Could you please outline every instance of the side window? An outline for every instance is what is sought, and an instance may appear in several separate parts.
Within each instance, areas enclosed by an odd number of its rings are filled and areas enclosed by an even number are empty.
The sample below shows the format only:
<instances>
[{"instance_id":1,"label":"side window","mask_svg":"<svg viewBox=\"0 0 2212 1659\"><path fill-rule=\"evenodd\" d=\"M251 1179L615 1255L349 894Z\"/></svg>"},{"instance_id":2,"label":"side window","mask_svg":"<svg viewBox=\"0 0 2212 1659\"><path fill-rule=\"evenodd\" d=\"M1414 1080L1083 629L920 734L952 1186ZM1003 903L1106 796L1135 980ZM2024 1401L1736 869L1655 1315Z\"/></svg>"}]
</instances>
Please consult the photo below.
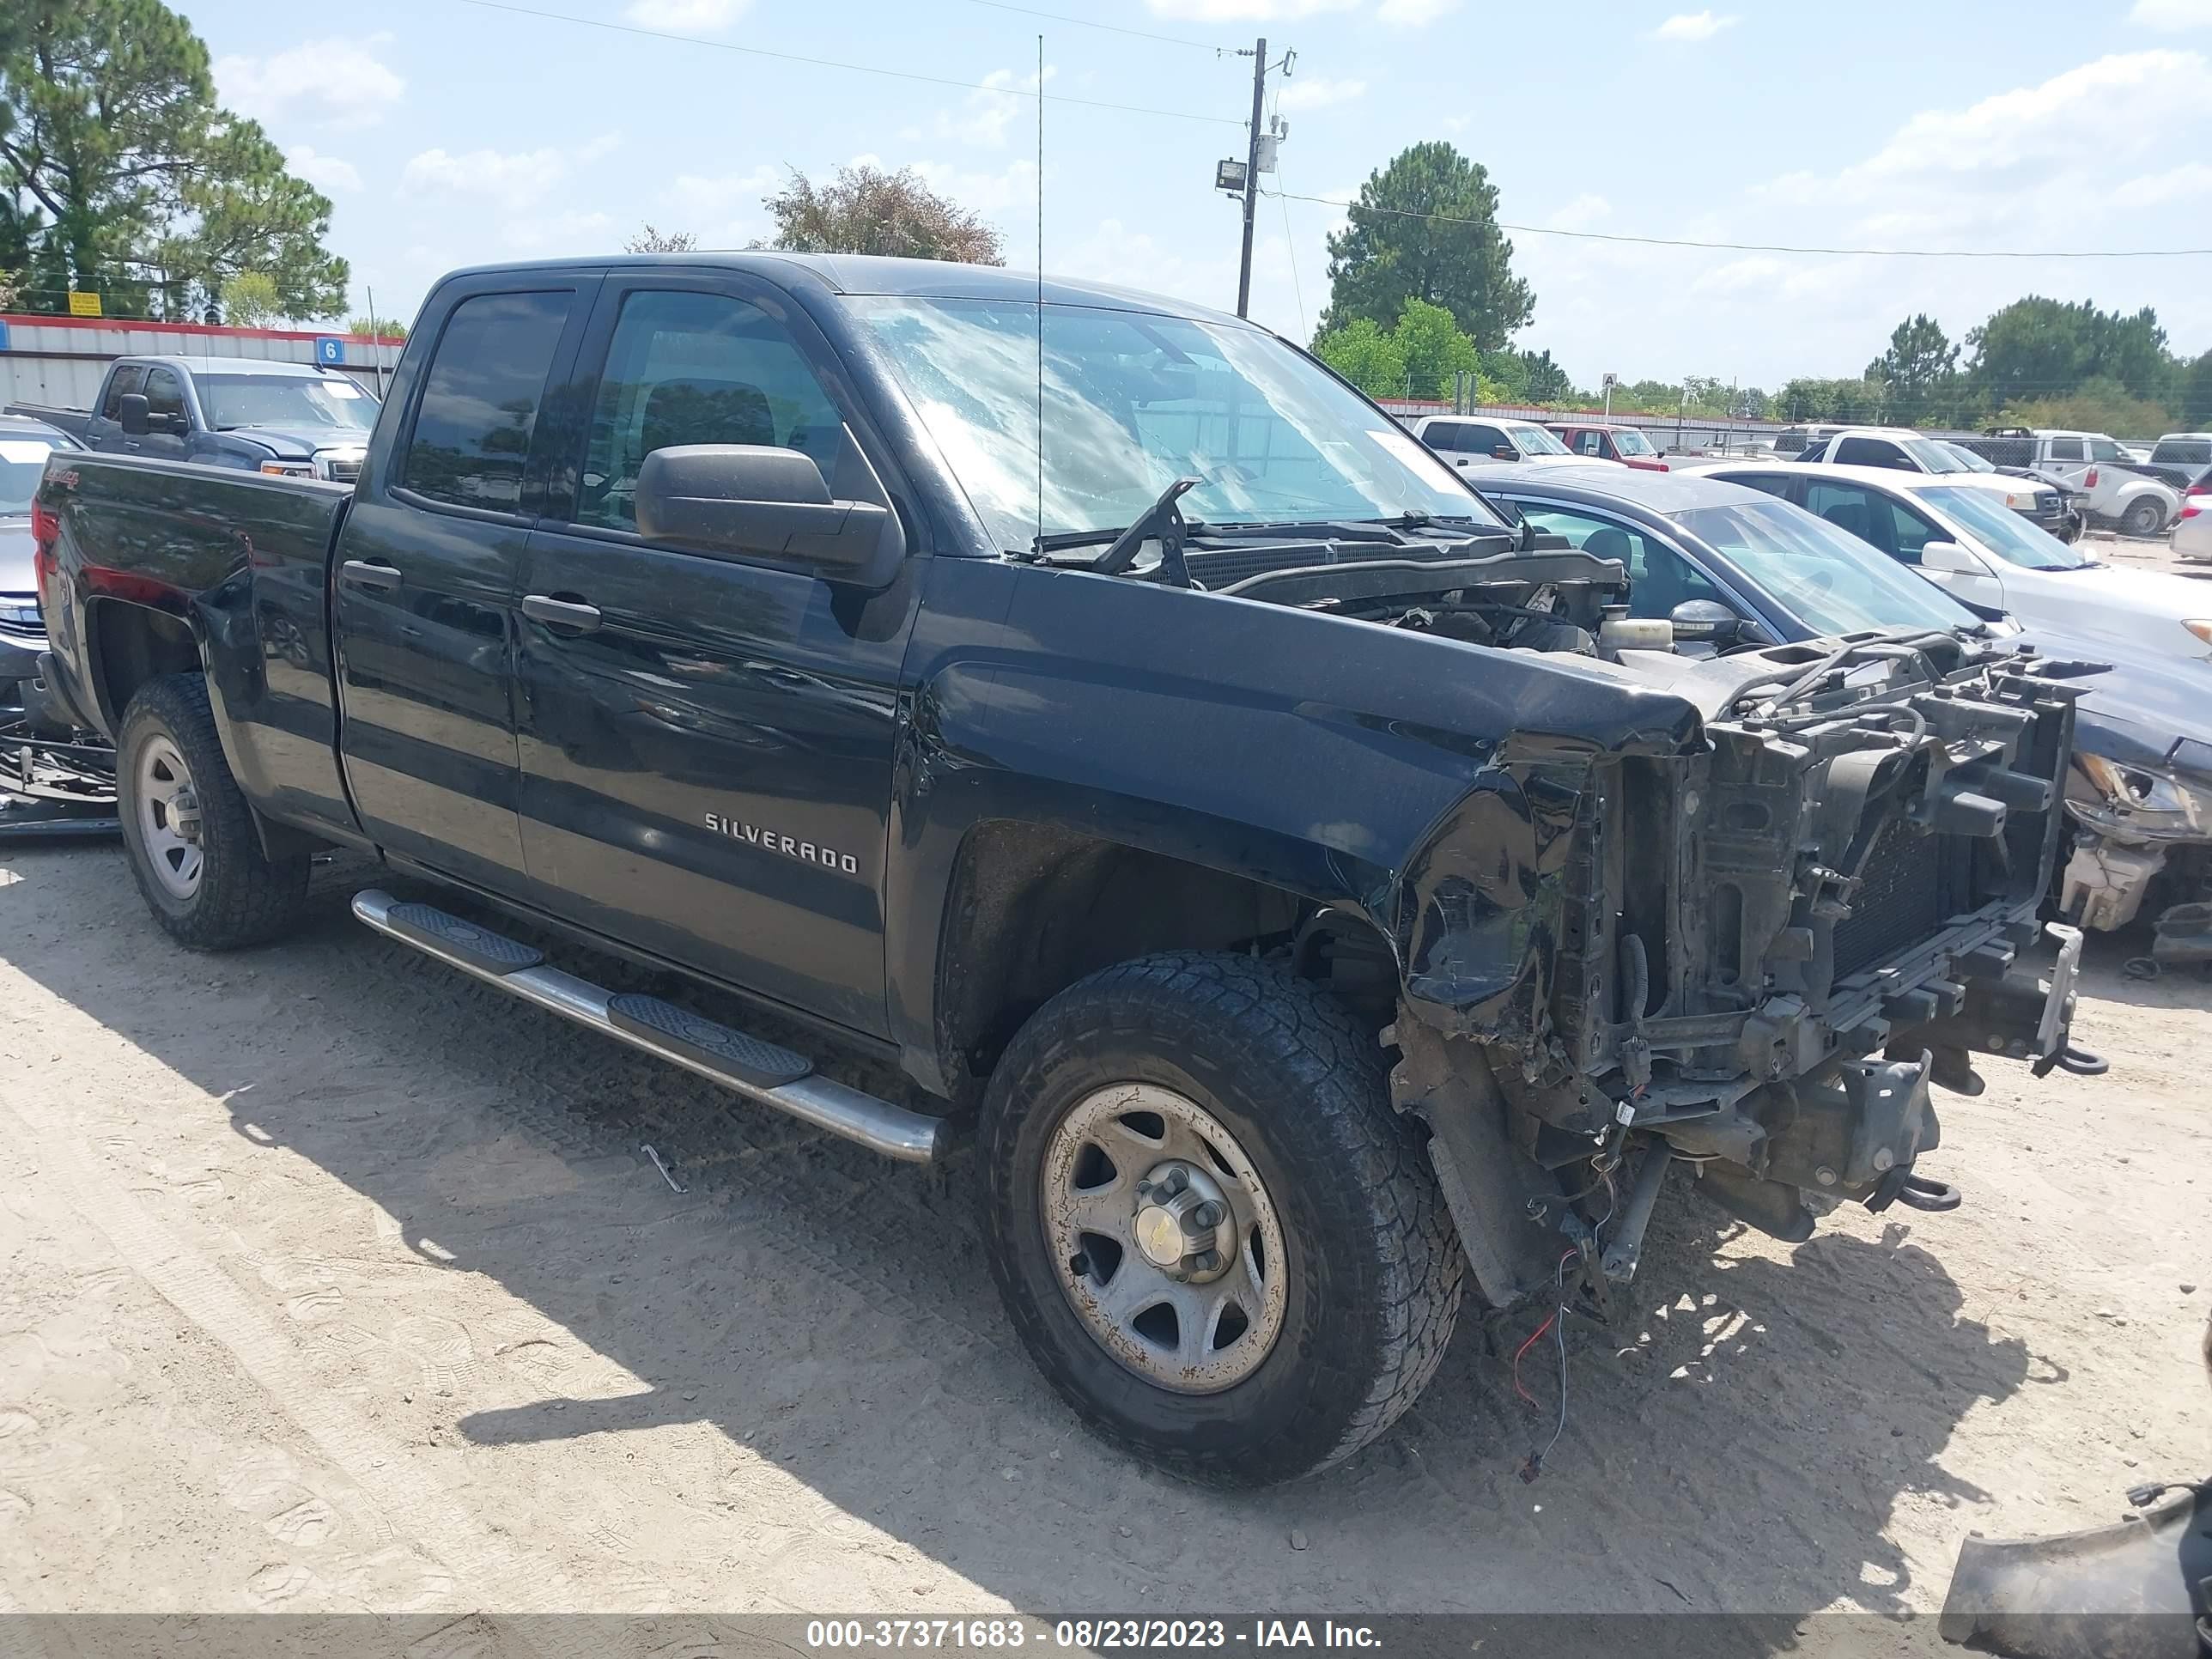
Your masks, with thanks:
<instances>
[{"instance_id":1,"label":"side window","mask_svg":"<svg viewBox=\"0 0 2212 1659\"><path fill-rule=\"evenodd\" d=\"M1726 595L1673 548L1638 529L1595 515L1523 501L1519 503L1527 519L1541 532L1564 536L1579 550L1597 557L1618 560L1626 566L1632 586L1629 599L1629 614L1638 618L1664 619L1687 599L1711 599L1728 605Z\"/></svg>"},{"instance_id":2,"label":"side window","mask_svg":"<svg viewBox=\"0 0 2212 1659\"><path fill-rule=\"evenodd\" d=\"M100 411L105 417L112 420L119 417L120 399L125 395L143 391L146 371L143 365L128 365L115 370Z\"/></svg>"},{"instance_id":3,"label":"side window","mask_svg":"<svg viewBox=\"0 0 2212 1659\"><path fill-rule=\"evenodd\" d=\"M1793 481L1790 476L1753 471L1711 475L1723 481L1755 489L1787 501L1790 496Z\"/></svg>"},{"instance_id":4,"label":"side window","mask_svg":"<svg viewBox=\"0 0 2212 1659\"><path fill-rule=\"evenodd\" d=\"M1896 468L1904 465L1902 454L1895 444L1884 440L1850 436L1838 442L1832 460L1838 464Z\"/></svg>"},{"instance_id":5,"label":"side window","mask_svg":"<svg viewBox=\"0 0 2212 1659\"><path fill-rule=\"evenodd\" d=\"M2083 441L2078 438L2056 438L2050 441L2050 459L2054 462L2078 462L2086 459Z\"/></svg>"},{"instance_id":6,"label":"side window","mask_svg":"<svg viewBox=\"0 0 2212 1659\"><path fill-rule=\"evenodd\" d=\"M576 518L580 523L623 530L635 529L635 489L645 456L661 447L703 444L772 446L795 449L811 456L830 479L845 438L842 419L782 325L749 302L728 295L687 291L636 291L626 296L610 343L593 414Z\"/></svg>"},{"instance_id":7,"label":"side window","mask_svg":"<svg viewBox=\"0 0 2212 1659\"><path fill-rule=\"evenodd\" d=\"M1863 486L1817 480L1808 481L1805 504L1808 510L1890 556L1898 556L1895 520L1885 497L1877 496Z\"/></svg>"},{"instance_id":8,"label":"side window","mask_svg":"<svg viewBox=\"0 0 2212 1659\"><path fill-rule=\"evenodd\" d=\"M1591 456L1599 456L1602 454L1603 440L1601 434L1592 429L1577 433L1573 447L1577 453Z\"/></svg>"},{"instance_id":9,"label":"side window","mask_svg":"<svg viewBox=\"0 0 2212 1659\"><path fill-rule=\"evenodd\" d=\"M1460 451L1490 456L1500 447L1514 448L1516 455L1518 452L1498 428L1486 424L1470 423L1460 428Z\"/></svg>"},{"instance_id":10,"label":"side window","mask_svg":"<svg viewBox=\"0 0 2212 1659\"><path fill-rule=\"evenodd\" d=\"M449 503L503 511L519 510L531 438L546 381L573 301L568 292L481 295L463 301L447 318L435 349L410 438L401 483L417 494Z\"/></svg>"},{"instance_id":11,"label":"side window","mask_svg":"<svg viewBox=\"0 0 2212 1659\"><path fill-rule=\"evenodd\" d=\"M2088 458L2094 461L2109 463L2124 462L2128 459L2117 441L2106 439L2090 440Z\"/></svg>"},{"instance_id":12,"label":"side window","mask_svg":"<svg viewBox=\"0 0 2212 1659\"><path fill-rule=\"evenodd\" d=\"M172 431L184 430L185 410L180 382L173 370L155 366L148 370L145 385L149 416L156 421L167 420Z\"/></svg>"},{"instance_id":13,"label":"side window","mask_svg":"<svg viewBox=\"0 0 2212 1659\"><path fill-rule=\"evenodd\" d=\"M1460 423L1454 422L1432 422L1424 431L1423 441L1433 451L1452 453L1462 447L1465 429Z\"/></svg>"},{"instance_id":14,"label":"side window","mask_svg":"<svg viewBox=\"0 0 2212 1659\"><path fill-rule=\"evenodd\" d=\"M1946 538L1942 531L1905 504L1893 498L1875 495L1870 498L1869 509L1878 517L1886 511L1891 519L1889 550L1902 563L1917 567L1921 564L1923 547L1929 540ZM1875 544L1882 545L1879 535Z\"/></svg>"}]
</instances>

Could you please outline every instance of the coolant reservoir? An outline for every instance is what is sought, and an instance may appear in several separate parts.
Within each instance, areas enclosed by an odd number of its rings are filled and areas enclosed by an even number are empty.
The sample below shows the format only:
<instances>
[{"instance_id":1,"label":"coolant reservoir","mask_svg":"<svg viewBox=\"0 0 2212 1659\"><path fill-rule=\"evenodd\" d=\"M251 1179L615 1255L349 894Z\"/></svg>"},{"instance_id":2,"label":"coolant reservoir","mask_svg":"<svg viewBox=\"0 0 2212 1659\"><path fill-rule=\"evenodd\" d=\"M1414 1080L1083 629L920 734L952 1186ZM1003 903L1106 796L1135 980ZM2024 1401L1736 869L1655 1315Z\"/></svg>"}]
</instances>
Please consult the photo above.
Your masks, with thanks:
<instances>
[{"instance_id":1,"label":"coolant reservoir","mask_svg":"<svg viewBox=\"0 0 2212 1659\"><path fill-rule=\"evenodd\" d=\"M1611 657L1624 650L1668 652L1674 646L1673 623L1668 619L1647 619L1608 616L1601 622L1597 636L1601 656Z\"/></svg>"}]
</instances>

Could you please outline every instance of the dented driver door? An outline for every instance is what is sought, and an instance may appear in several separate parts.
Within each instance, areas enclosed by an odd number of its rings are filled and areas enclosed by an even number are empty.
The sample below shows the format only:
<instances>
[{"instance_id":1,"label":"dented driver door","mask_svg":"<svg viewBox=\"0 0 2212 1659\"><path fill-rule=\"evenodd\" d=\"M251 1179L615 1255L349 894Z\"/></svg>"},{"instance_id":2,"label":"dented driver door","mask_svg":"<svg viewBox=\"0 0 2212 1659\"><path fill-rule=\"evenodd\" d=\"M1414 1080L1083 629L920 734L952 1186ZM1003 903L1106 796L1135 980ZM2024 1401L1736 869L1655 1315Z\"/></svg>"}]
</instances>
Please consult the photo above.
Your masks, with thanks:
<instances>
[{"instance_id":1,"label":"dented driver door","mask_svg":"<svg viewBox=\"0 0 2212 1659\"><path fill-rule=\"evenodd\" d=\"M770 443L816 455L829 477L850 435L795 332L810 325L744 278L611 276L578 357L574 468L549 483L550 514L530 538L518 597L522 840L533 892L545 908L687 968L867 1034L885 1032L882 891L899 671L910 623L909 581L875 596L851 592L808 570L660 546L637 533L632 495L643 455L665 446Z\"/></svg>"}]
</instances>

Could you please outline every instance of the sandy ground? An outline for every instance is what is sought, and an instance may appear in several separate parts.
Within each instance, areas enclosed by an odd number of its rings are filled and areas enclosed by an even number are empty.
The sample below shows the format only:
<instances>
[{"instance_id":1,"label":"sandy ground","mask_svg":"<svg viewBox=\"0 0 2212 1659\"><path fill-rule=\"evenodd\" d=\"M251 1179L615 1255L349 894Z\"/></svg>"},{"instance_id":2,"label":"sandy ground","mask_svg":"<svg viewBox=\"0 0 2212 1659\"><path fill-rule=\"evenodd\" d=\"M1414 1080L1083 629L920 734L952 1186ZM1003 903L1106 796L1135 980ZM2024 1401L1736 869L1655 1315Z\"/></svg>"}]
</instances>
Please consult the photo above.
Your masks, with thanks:
<instances>
[{"instance_id":1,"label":"sandy ground","mask_svg":"<svg viewBox=\"0 0 2212 1659\"><path fill-rule=\"evenodd\" d=\"M315 925L286 946L222 959L187 957L157 933L113 848L82 844L0 850L0 1609L345 1612L1202 1610L1932 1611L1965 1534L2042 1532L2116 1519L2126 1486L2212 1468L2212 1404L2197 1351L2212 1288L2206 1077L2212 1074L2212 980L2121 978L2130 942L2097 940L2077 1038L2113 1061L2094 1082L1993 1066L1984 1097L1940 1096L1945 1143L1923 1166L1966 1190L1956 1214L1844 1211L1802 1247L1748 1235L1673 1192L1618 1335L1573 1334L1567 1433L1534 1486L1515 1470L1551 1423L1513 1399L1503 1359L1534 1319L1465 1320L1442 1373L1410 1419L1346 1467L1299 1486L1232 1498L1182 1488L1094 1444L1048 1394L1006 1331L981 1255L969 1161L922 1172L890 1166L465 981L362 930L343 909L361 868L323 868ZM675 1194L640 1149L650 1142L689 1190ZM637 983L569 950L563 965Z\"/></svg>"}]
</instances>

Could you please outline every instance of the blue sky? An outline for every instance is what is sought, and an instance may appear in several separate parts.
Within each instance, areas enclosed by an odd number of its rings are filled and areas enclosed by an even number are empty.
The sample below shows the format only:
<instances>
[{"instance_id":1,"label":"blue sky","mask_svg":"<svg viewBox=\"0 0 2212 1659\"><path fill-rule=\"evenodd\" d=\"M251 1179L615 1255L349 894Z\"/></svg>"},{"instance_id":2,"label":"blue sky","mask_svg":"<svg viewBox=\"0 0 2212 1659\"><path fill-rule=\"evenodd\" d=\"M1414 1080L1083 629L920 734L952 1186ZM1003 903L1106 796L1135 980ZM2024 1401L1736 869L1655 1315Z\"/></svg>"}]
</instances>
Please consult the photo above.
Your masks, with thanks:
<instances>
[{"instance_id":1,"label":"blue sky","mask_svg":"<svg viewBox=\"0 0 2212 1659\"><path fill-rule=\"evenodd\" d=\"M255 116L335 204L331 243L353 264L356 306L410 317L437 273L459 264L613 248L646 221L733 246L766 233L760 198L794 167L818 178L858 157L911 167L1003 228L1010 264L1034 263L1036 35L1046 37L1045 266L1056 273L1146 287L1227 308L1234 304L1238 215L1210 185L1216 159L1243 152L1250 64L1212 46L1297 51L1269 101L1289 124L1278 189L1341 202L1403 145L1441 137L1489 167L1537 307L1518 343L1552 349L1579 380L1709 374L1773 388L1792 374L1856 374L1906 313L1929 310L1955 337L2023 292L2157 309L2177 349L2212 348L2212 259L1890 259L1648 247L1536 234L1542 228L1739 242L2046 250L2212 245L2212 0L1808 5L1792 0L1502 4L1476 0L1038 0L1040 9L1168 40L1040 18L972 0L524 0L535 9L697 38L657 39L449 0L395 0L351 9L193 0L181 8L210 46L224 102ZM1261 201L1253 314L1302 338L1327 299L1325 238L1341 214L1308 201ZM704 42L892 69L954 85L780 62ZM1173 117L1094 108L1072 100L1144 106Z\"/></svg>"}]
</instances>

